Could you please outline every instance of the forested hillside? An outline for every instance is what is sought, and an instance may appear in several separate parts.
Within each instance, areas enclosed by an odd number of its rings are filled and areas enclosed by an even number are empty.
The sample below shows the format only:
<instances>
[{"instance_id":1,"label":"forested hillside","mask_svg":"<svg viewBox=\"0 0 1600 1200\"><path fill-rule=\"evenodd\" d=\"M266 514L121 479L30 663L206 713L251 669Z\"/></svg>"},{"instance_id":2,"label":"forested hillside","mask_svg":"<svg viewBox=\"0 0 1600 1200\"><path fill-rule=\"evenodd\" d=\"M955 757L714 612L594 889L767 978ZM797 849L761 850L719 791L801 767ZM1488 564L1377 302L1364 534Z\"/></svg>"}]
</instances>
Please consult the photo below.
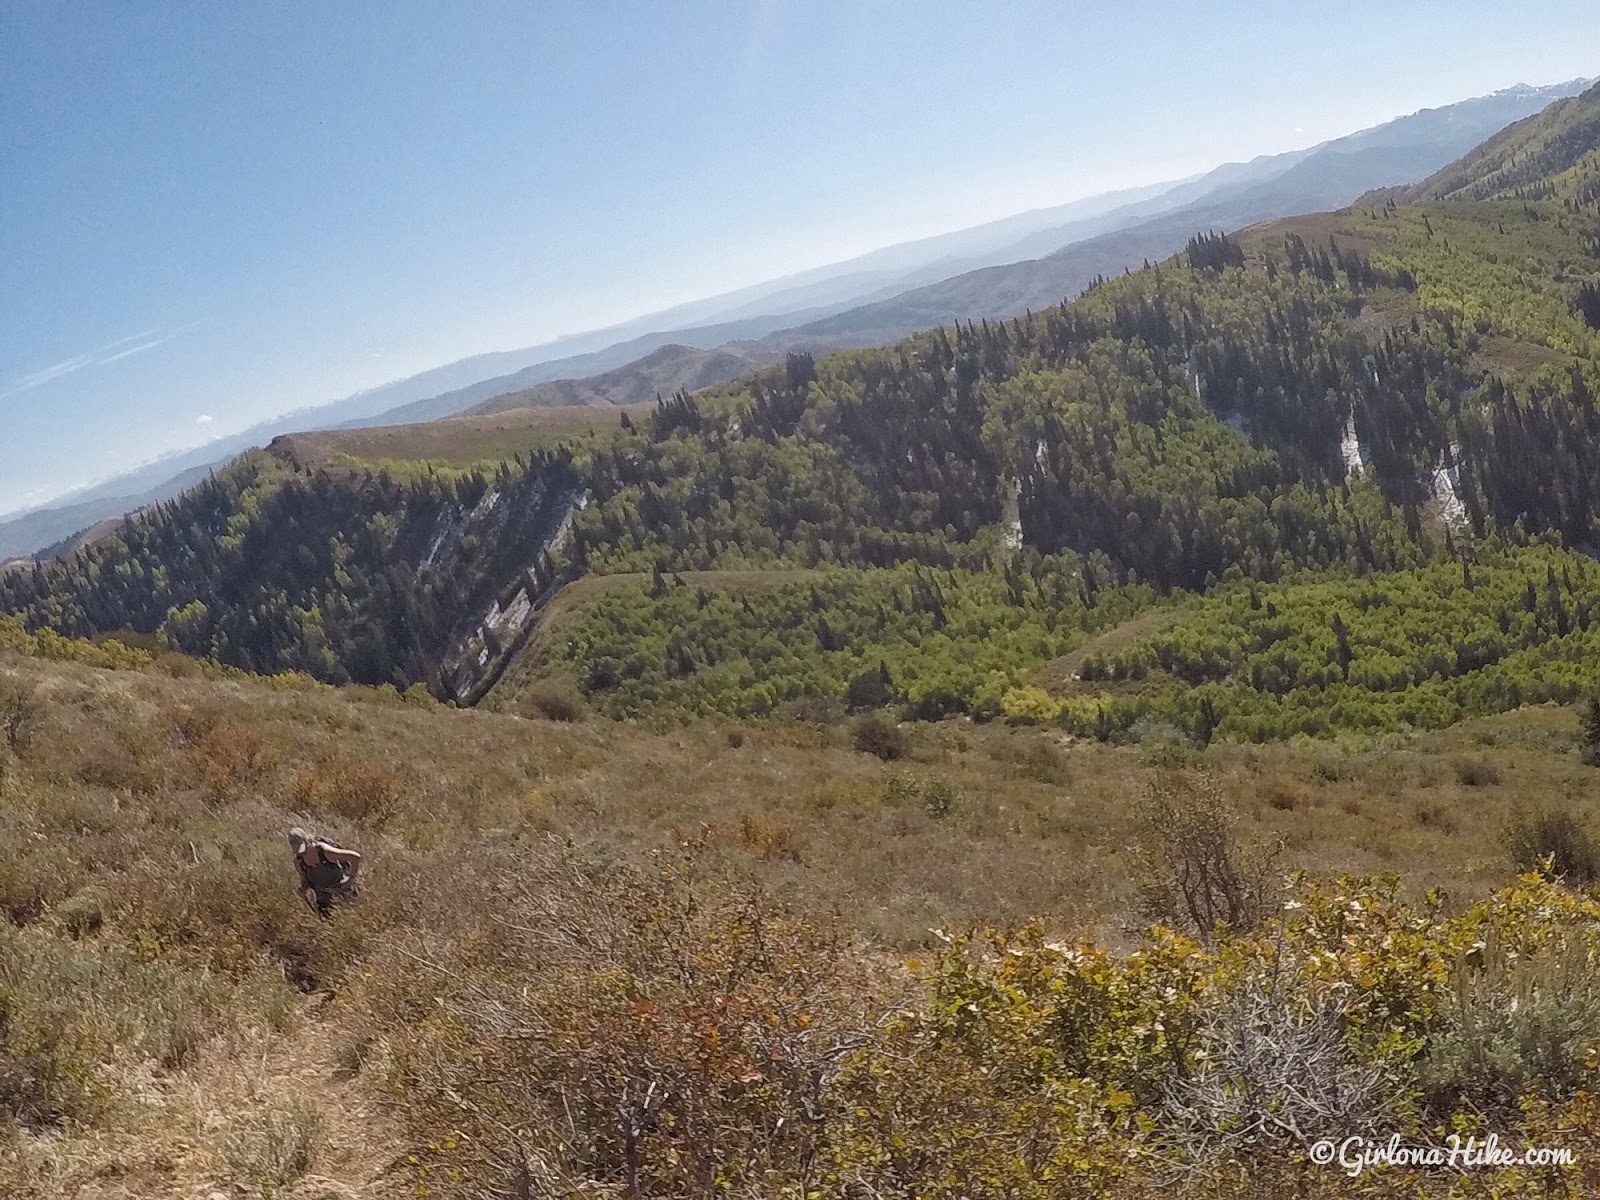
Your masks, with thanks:
<instances>
[{"instance_id":1,"label":"forested hillside","mask_svg":"<svg viewBox=\"0 0 1600 1200\"><path fill-rule=\"evenodd\" d=\"M1546 563L1514 552L1537 537L1577 551L1591 546L1600 509L1600 407L1600 205L1591 181L1598 89L1521 124L1451 169L1439 196L1475 189L1498 198L1405 204L1383 195L1345 212L1261 226L1239 236L1199 233L1179 257L1094 286L1078 301L1022 318L933 329L891 348L788 361L697 397L675 394L647 416L483 477L388 461L370 479L348 455L308 476L258 455L73 560L0 580L0 607L75 634L129 629L249 670L304 670L322 679L427 684L440 696L466 696L453 670L463 653L511 661L544 586L590 573L634 572L655 582L610 593L513 668L568 676L605 712L764 711L785 700L845 697L853 681L882 665L898 683L879 698L912 716L1004 712L1003 697L1090 633L1165 597L1244 586L1295 588L1316 577L1375 579L1397 572L1469 573L1485 539L1483 578L1514 594L1521 571L1544 590ZM1340 705L1321 701L1315 721L1264 720L1239 694L1202 719L1186 699L1180 723L1244 737L1345 722ZM755 600L676 580L685 573L773 568L834 571L824 581ZM1560 561L1568 614L1587 620L1587 571L1570 557ZM1412 696L1379 722L1437 724L1437 710ZM450 522L482 520L448 543L448 561L433 561L428 544ZM1121 729L1145 713L1119 700L1092 720ZM1313 663L1274 696L1327 685ZM514 638L494 632L520 588ZM570 508L570 539L548 544ZM1577 673L1592 669L1586 650L1572 650ZM1080 715L1081 695L1051 699Z\"/></svg>"},{"instance_id":2,"label":"forested hillside","mask_svg":"<svg viewBox=\"0 0 1600 1200\"><path fill-rule=\"evenodd\" d=\"M566 455L539 455L504 467L491 478L476 472L430 473L406 481L368 472L299 474L273 454L253 452L201 485L69 560L0 576L0 607L26 612L32 624L74 636L120 631L152 636L175 649L259 673L298 671L327 681L407 684L436 679L448 653L501 608L496 599L525 587L537 595L551 578L545 551L571 507L577 477Z\"/></svg>"}]
</instances>

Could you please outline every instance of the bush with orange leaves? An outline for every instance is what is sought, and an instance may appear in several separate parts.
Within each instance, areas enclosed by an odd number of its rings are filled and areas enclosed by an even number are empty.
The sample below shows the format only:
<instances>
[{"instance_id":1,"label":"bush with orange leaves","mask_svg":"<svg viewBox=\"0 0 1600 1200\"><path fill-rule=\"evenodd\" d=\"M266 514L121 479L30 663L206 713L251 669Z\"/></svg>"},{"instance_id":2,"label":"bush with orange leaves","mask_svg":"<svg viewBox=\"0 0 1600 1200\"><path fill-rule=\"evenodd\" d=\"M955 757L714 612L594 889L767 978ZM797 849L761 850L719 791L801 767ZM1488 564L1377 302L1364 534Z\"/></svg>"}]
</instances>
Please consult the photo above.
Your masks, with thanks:
<instances>
[{"instance_id":1,"label":"bush with orange leaves","mask_svg":"<svg viewBox=\"0 0 1600 1200\"><path fill-rule=\"evenodd\" d=\"M173 740L179 752L183 781L195 787L208 804L217 806L243 797L264 778L272 764L261 734L211 707L183 707L168 714Z\"/></svg>"},{"instance_id":2,"label":"bush with orange leaves","mask_svg":"<svg viewBox=\"0 0 1600 1200\"><path fill-rule=\"evenodd\" d=\"M1344 879L1301 885L1288 905L1248 934L1218 933L1209 943L1156 926L1130 951L1049 941L1043 929L946 938L932 961L900 970L830 928L807 922L743 888L668 863L653 871L581 862L550 845L498 868L492 889L463 899L457 920L375 959L357 988L389 1051L388 1094L409 1125L419 1186L435 1196L538 1195L804 1197L815 1200L1005 1197L1009 1200L1145 1200L1177 1190L1207 1198L1452 1196L1460 1174L1400 1166L1352 1177L1308 1158L1314 1140L1399 1135L1410 1145L1443 1145L1451 1131L1525 1145L1593 1150L1600 981L1600 902L1533 875L1469 910L1448 916L1435 896L1407 903L1393 881ZM1581 1156L1576 1165L1485 1177L1505 1195L1600 1184L1600 1160Z\"/></svg>"},{"instance_id":3,"label":"bush with orange leaves","mask_svg":"<svg viewBox=\"0 0 1600 1200\"><path fill-rule=\"evenodd\" d=\"M462 928L423 937L369 973L369 1009L382 1028L407 1031L392 1043L391 1095L426 1150L416 1167L428 1187L455 1179L466 1194L516 1181L532 1195L567 1194L598 1183L629 1196L759 1194L776 1178L819 1184L828 1123L838 1117L831 1084L843 1061L866 1042L886 993L835 926L805 922L738 887L706 886L684 859L641 868L579 861L554 846L531 849L517 870L500 879L488 922L464 912Z\"/></svg>"},{"instance_id":4,"label":"bush with orange leaves","mask_svg":"<svg viewBox=\"0 0 1600 1200\"><path fill-rule=\"evenodd\" d=\"M348 757L334 748L321 754L314 766L297 774L291 783L291 797L299 810L339 816L353 822L376 826L391 817L402 801L405 790L403 782L393 769L379 762Z\"/></svg>"}]
</instances>

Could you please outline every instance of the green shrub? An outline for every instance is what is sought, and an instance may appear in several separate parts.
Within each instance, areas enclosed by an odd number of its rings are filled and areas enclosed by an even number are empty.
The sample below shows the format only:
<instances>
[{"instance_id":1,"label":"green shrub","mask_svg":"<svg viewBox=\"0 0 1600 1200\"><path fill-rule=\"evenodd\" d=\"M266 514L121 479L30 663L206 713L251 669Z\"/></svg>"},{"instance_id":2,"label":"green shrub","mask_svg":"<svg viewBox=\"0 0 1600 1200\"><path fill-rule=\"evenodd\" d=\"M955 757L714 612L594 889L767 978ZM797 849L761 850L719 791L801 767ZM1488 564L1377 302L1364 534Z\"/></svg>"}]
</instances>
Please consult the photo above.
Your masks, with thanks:
<instances>
[{"instance_id":1,"label":"green shrub","mask_svg":"<svg viewBox=\"0 0 1600 1200\"><path fill-rule=\"evenodd\" d=\"M875 709L887 706L894 698L892 677L885 663L881 659L878 666L864 670L852 678L847 685L845 699L849 708L853 710Z\"/></svg>"},{"instance_id":2,"label":"green shrub","mask_svg":"<svg viewBox=\"0 0 1600 1200\"><path fill-rule=\"evenodd\" d=\"M54 907L53 916L67 933L75 939L91 936L100 932L105 923L106 897L98 887L90 886L68 897Z\"/></svg>"},{"instance_id":3,"label":"green shrub","mask_svg":"<svg viewBox=\"0 0 1600 1200\"><path fill-rule=\"evenodd\" d=\"M1600 1025L1600 974L1590 952L1576 939L1561 938L1533 954L1510 955L1494 942L1473 952L1457 964L1446 1011L1446 1025L1432 1041L1418 1071L1424 1103L1438 1117L1467 1109L1508 1118L1514 1115L1523 1096L1533 1091L1554 1099L1571 1094L1591 1079L1588 1063Z\"/></svg>"},{"instance_id":4,"label":"green shrub","mask_svg":"<svg viewBox=\"0 0 1600 1200\"><path fill-rule=\"evenodd\" d=\"M949 814L962 800L960 789L942 777L934 777L925 781L922 793L922 800L924 807L932 817L941 818Z\"/></svg>"},{"instance_id":5,"label":"green shrub","mask_svg":"<svg viewBox=\"0 0 1600 1200\"><path fill-rule=\"evenodd\" d=\"M852 743L857 750L874 755L884 761L895 761L906 757L910 749L909 735L891 718L882 712L870 712L859 717L852 725Z\"/></svg>"},{"instance_id":6,"label":"green shrub","mask_svg":"<svg viewBox=\"0 0 1600 1200\"><path fill-rule=\"evenodd\" d=\"M544 679L532 685L525 694L527 703L536 715L552 721L568 723L582 720L587 711L587 705L578 689L568 681L559 679Z\"/></svg>"},{"instance_id":7,"label":"green shrub","mask_svg":"<svg viewBox=\"0 0 1600 1200\"><path fill-rule=\"evenodd\" d=\"M57 1007L41 1004L41 998L24 990L19 982L0 983L0 1119L35 1129L90 1117L102 1107L107 1095L94 1073L95 1050L76 1026L69 1024ZM4 950L0 950L0 971L3 967Z\"/></svg>"},{"instance_id":8,"label":"green shrub","mask_svg":"<svg viewBox=\"0 0 1600 1200\"><path fill-rule=\"evenodd\" d=\"M236 1181L244 1186L258 1188L270 1195L277 1189L290 1185L308 1173L318 1157L326 1137L326 1119L319 1108L305 1101L291 1100L264 1113L248 1125L226 1136L222 1144L222 1153Z\"/></svg>"},{"instance_id":9,"label":"green shrub","mask_svg":"<svg viewBox=\"0 0 1600 1200\"><path fill-rule=\"evenodd\" d=\"M929 815L938 818L946 816L960 804L963 798L960 788L941 776L901 771L892 776L885 788L885 798L892 804L916 804L925 809Z\"/></svg>"},{"instance_id":10,"label":"green shrub","mask_svg":"<svg viewBox=\"0 0 1600 1200\"><path fill-rule=\"evenodd\" d=\"M1588 884L1600 877L1600 851L1591 835L1572 812L1565 808L1549 807L1533 813L1519 813L1508 825L1504 839L1513 864L1523 873L1535 871L1576 884Z\"/></svg>"}]
</instances>

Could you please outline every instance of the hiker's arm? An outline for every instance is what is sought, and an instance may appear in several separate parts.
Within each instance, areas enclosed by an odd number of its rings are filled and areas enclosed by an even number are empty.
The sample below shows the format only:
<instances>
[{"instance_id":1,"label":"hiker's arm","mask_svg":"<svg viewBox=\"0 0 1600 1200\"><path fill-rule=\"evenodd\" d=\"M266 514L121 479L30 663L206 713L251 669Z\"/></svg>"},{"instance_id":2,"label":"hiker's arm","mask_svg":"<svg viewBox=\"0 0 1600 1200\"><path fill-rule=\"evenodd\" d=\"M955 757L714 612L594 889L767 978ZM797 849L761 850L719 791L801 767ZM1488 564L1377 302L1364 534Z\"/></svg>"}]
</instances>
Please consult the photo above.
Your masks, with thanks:
<instances>
[{"instance_id":1,"label":"hiker's arm","mask_svg":"<svg viewBox=\"0 0 1600 1200\"><path fill-rule=\"evenodd\" d=\"M340 847L335 847L324 844L320 847L324 855L328 858L348 866L350 879L355 879L359 872L363 856L358 852Z\"/></svg>"},{"instance_id":2,"label":"hiker's arm","mask_svg":"<svg viewBox=\"0 0 1600 1200\"><path fill-rule=\"evenodd\" d=\"M314 911L319 911L314 898L314 890L309 884L302 884L298 890L298 894L303 901Z\"/></svg>"}]
</instances>

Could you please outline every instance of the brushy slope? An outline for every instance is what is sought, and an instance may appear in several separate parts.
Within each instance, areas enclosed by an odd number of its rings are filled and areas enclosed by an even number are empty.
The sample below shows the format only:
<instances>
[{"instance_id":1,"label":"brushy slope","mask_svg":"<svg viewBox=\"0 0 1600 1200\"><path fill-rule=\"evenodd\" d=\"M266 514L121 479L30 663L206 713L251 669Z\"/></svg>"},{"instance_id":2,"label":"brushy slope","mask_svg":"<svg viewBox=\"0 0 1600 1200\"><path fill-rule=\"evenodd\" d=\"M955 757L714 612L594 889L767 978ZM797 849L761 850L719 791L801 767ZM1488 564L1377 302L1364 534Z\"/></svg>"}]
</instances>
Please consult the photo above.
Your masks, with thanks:
<instances>
[{"instance_id":1,"label":"brushy slope","mask_svg":"<svg viewBox=\"0 0 1600 1200\"><path fill-rule=\"evenodd\" d=\"M752 1197L790 1186L841 1198L861 1179L880 1192L956 1197L998 1177L1015 1196L1155 1196L1180 1171L1205 1195L1276 1194L1290 1177L1312 1198L1353 1195L1342 1174L1308 1175L1295 1139L1229 1119L1228 1089L1317 1073L1330 1090L1293 1112L1305 1131L1393 1128L1429 1140L1458 1112L1472 1129L1594 1151L1584 1030L1600 984L1591 938L1600 910L1562 885L1514 879L1502 832L1515 815L1588 790L1571 711L1541 707L1415 739L1347 745L1143 749L1064 741L1052 731L950 723L914 728L901 758L881 762L834 724L699 722L658 733L611 721L528 721L282 676L276 686L187 661L26 635L8 625L0 682L0 1193L20 1197L359 1196L492 1194L526 1174L534 1194L690 1195L707 1176ZM1282 871L1315 869L1279 932L1223 937L1161 899L1161 845L1149 833L1218 820L1249 886L1237 932L1270 915ZM368 854L363 900L325 925L294 900L283 827L305 822ZM1374 1172L1365 1195L1426 1194L1450 1181ZM1332 881L1334 872L1398 870L1410 900L1382 882ZM1182 932L1130 932L1160 911ZM1279 1059L1238 1058L1265 1035ZM1592 828L1590 803L1566 809Z\"/></svg>"},{"instance_id":2,"label":"brushy slope","mask_svg":"<svg viewBox=\"0 0 1600 1200\"><path fill-rule=\"evenodd\" d=\"M1597 211L1584 120L1594 94L1525 127L1460 177L1501 199L1369 204L1231 237L1197 236L1184 255L1026 320L931 331L888 350L787 362L697 400L682 396L492 471L474 468L530 431L478 425L429 439L279 445L64 563L1 580L0 721L0 1195L43 1198L681 1196L1129 1198L1305 1197L1588 1194L1600 1186L1600 854L1593 789L1600 702L1569 710L1596 674L1600 576L1587 558L1600 516ZM1439 1147L1451 1133L1572 1150L1577 1162L1485 1174L1313 1166L1310 1144L1359 1134ZM324 924L296 901L283 831L305 823L368 855L362 900ZM517 656L484 629L547 587L556 596L482 711L440 706L414 686L460 656Z\"/></svg>"}]
</instances>

